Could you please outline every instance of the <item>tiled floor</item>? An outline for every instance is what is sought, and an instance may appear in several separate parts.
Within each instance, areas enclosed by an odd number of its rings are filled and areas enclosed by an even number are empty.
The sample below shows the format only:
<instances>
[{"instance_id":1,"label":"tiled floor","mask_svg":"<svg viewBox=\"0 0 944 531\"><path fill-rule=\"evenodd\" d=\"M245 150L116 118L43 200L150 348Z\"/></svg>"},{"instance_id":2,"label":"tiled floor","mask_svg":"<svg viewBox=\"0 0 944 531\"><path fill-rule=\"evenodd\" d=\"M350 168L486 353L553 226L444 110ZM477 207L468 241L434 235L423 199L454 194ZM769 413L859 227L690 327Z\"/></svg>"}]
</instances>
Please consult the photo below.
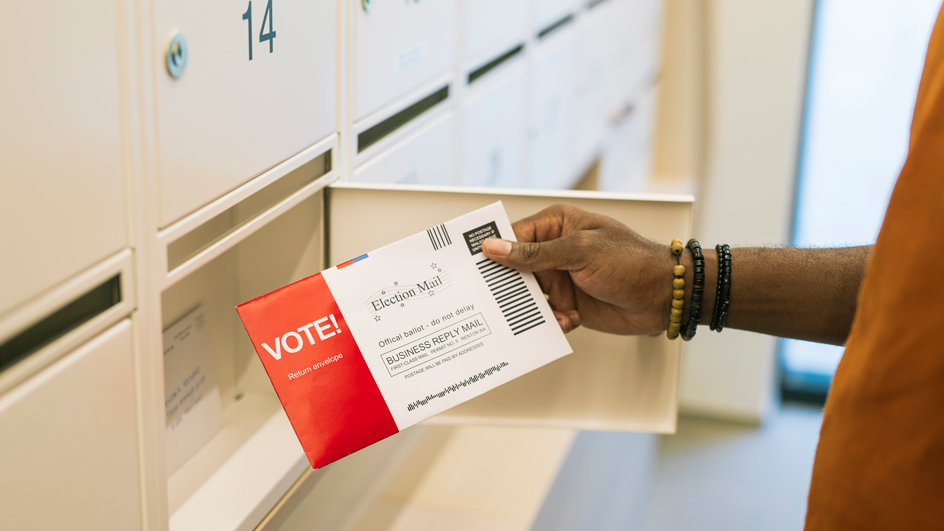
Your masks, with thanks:
<instances>
[{"instance_id":1,"label":"tiled floor","mask_svg":"<svg viewBox=\"0 0 944 531\"><path fill-rule=\"evenodd\" d=\"M788 405L780 408L760 427L689 417L680 417L677 434L657 439L647 435L588 432L579 435L533 527L534 531L582 530L603 531L793 531L802 529L812 464L822 418L822 412L816 407Z\"/></svg>"},{"instance_id":2,"label":"tiled floor","mask_svg":"<svg viewBox=\"0 0 944 531\"><path fill-rule=\"evenodd\" d=\"M684 418L680 420L678 434L661 439L659 463L647 517L642 529L646 531L716 530L735 531L792 531L802 529L812 465L823 413L818 408L789 405L781 407L762 427L756 428L704 419Z\"/></svg>"}]
</instances>

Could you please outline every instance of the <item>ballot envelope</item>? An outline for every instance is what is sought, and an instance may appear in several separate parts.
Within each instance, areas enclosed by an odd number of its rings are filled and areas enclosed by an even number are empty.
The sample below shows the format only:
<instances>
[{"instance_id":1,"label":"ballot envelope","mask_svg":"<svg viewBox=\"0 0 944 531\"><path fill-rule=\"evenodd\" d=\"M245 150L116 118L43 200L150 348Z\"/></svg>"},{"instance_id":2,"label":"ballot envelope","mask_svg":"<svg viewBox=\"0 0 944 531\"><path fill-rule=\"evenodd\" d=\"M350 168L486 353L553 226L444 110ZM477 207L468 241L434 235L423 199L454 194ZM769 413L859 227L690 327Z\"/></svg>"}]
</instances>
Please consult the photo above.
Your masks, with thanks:
<instances>
[{"instance_id":1,"label":"ballot envelope","mask_svg":"<svg viewBox=\"0 0 944 531\"><path fill-rule=\"evenodd\" d=\"M480 245L488 237L515 239L501 201L490 205L348 261L238 306L237 310L313 469L319 468L571 353L570 347L533 275L503 266L485 257Z\"/></svg>"}]
</instances>

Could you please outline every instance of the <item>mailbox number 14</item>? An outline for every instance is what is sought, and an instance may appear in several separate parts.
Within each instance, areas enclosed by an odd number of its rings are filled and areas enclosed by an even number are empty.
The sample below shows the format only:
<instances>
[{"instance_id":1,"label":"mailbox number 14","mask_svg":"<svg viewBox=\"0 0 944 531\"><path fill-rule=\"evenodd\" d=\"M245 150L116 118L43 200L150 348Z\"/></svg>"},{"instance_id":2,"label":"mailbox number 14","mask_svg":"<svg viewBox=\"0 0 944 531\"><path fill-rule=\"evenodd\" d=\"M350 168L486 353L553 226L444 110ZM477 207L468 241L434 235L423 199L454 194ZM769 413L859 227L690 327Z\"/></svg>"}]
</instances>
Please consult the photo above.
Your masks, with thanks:
<instances>
[{"instance_id":1,"label":"mailbox number 14","mask_svg":"<svg viewBox=\"0 0 944 531\"><path fill-rule=\"evenodd\" d=\"M269 52L273 53L273 46L276 33L273 28L273 0L268 0L259 35L259 42L262 43L269 40ZM246 12L242 15L242 19L248 21L248 44L249 60L251 61L253 57L253 40L252 17L252 2L250 1ZM268 22L268 33L264 30Z\"/></svg>"}]
</instances>

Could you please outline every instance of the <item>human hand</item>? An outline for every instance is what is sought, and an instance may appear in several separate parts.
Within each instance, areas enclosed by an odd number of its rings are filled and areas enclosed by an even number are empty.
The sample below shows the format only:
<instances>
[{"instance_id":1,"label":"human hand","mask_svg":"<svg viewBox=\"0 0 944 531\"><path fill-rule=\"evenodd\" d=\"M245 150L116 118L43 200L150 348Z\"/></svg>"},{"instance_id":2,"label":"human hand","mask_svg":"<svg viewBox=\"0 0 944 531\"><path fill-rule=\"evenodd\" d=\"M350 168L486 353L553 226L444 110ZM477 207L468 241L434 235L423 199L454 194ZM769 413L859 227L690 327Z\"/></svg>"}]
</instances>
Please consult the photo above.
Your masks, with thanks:
<instances>
[{"instance_id":1,"label":"human hand","mask_svg":"<svg viewBox=\"0 0 944 531\"><path fill-rule=\"evenodd\" d=\"M623 224L610 217L585 211L572 205L558 204L512 224L518 242L489 238L483 242L483 253L492 260L519 270L533 271L542 289L549 297L549 302L562 329L567 332L582 324L593 329L620 334L653 334L666 330L671 299L674 260L668 246L644 238Z\"/></svg>"}]
</instances>

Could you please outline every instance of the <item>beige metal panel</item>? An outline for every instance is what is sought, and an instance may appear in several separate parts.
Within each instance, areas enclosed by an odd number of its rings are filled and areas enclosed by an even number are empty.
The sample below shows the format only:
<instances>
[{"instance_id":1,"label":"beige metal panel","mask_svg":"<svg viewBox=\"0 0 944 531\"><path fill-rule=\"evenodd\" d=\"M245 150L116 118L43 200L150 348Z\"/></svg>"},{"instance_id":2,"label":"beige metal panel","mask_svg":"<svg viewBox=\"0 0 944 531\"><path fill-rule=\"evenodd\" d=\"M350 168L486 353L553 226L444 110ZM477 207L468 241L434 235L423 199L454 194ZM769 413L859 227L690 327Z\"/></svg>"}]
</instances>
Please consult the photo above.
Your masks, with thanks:
<instances>
[{"instance_id":1,"label":"beige metal panel","mask_svg":"<svg viewBox=\"0 0 944 531\"><path fill-rule=\"evenodd\" d=\"M683 180L697 187L705 172L709 92L707 88L709 64L707 35L708 25L706 14L710 4L706 2L690 2L686 0L667 0L664 5L664 21L662 35L658 101L655 111L655 125L652 134L652 168L654 180L676 181ZM610 49L611 57L618 57L615 49Z\"/></svg>"},{"instance_id":2,"label":"beige metal panel","mask_svg":"<svg viewBox=\"0 0 944 531\"><path fill-rule=\"evenodd\" d=\"M300 0L224 2L218 1L203 4L198 8L186 0L154 1L154 70L161 227L171 223L335 132L337 9L334 1L309 2ZM175 79L168 73L165 61L166 48L174 31L185 36L190 56L181 77ZM275 39L259 41L271 28L275 33Z\"/></svg>"},{"instance_id":3,"label":"beige metal panel","mask_svg":"<svg viewBox=\"0 0 944 531\"><path fill-rule=\"evenodd\" d=\"M680 352L680 344L661 337L625 337L579 329L568 336L575 353L457 407L435 418L434 422L466 424L495 424L605 430L673 432L676 422ZM484 191L480 189L373 186L350 183L333 185L327 189L329 261L338 263L500 199L512 220L519 219L554 203L564 202L614 217L646 236L667 243L673 238L685 239L691 234L693 203L689 196L657 196L605 194L596 192L560 192Z\"/></svg>"},{"instance_id":4,"label":"beige metal panel","mask_svg":"<svg viewBox=\"0 0 944 531\"><path fill-rule=\"evenodd\" d=\"M141 528L138 477L132 356L132 328L130 320L124 320L33 378L0 398L0 490L0 510L4 529L108 529L133 530Z\"/></svg>"},{"instance_id":5,"label":"beige metal panel","mask_svg":"<svg viewBox=\"0 0 944 531\"><path fill-rule=\"evenodd\" d=\"M127 242L124 205L119 87L119 42L116 3L110 0L92 0L88 2L37 1L4 3L0 26L0 117L0 266L0 316L117 251Z\"/></svg>"},{"instance_id":6,"label":"beige metal panel","mask_svg":"<svg viewBox=\"0 0 944 531\"><path fill-rule=\"evenodd\" d=\"M523 186L524 152L525 145L526 71L522 68L517 68L515 73L494 80L484 79L478 82L461 107L461 183L472 186L519 188ZM478 83L486 85L478 88Z\"/></svg>"}]
</instances>

